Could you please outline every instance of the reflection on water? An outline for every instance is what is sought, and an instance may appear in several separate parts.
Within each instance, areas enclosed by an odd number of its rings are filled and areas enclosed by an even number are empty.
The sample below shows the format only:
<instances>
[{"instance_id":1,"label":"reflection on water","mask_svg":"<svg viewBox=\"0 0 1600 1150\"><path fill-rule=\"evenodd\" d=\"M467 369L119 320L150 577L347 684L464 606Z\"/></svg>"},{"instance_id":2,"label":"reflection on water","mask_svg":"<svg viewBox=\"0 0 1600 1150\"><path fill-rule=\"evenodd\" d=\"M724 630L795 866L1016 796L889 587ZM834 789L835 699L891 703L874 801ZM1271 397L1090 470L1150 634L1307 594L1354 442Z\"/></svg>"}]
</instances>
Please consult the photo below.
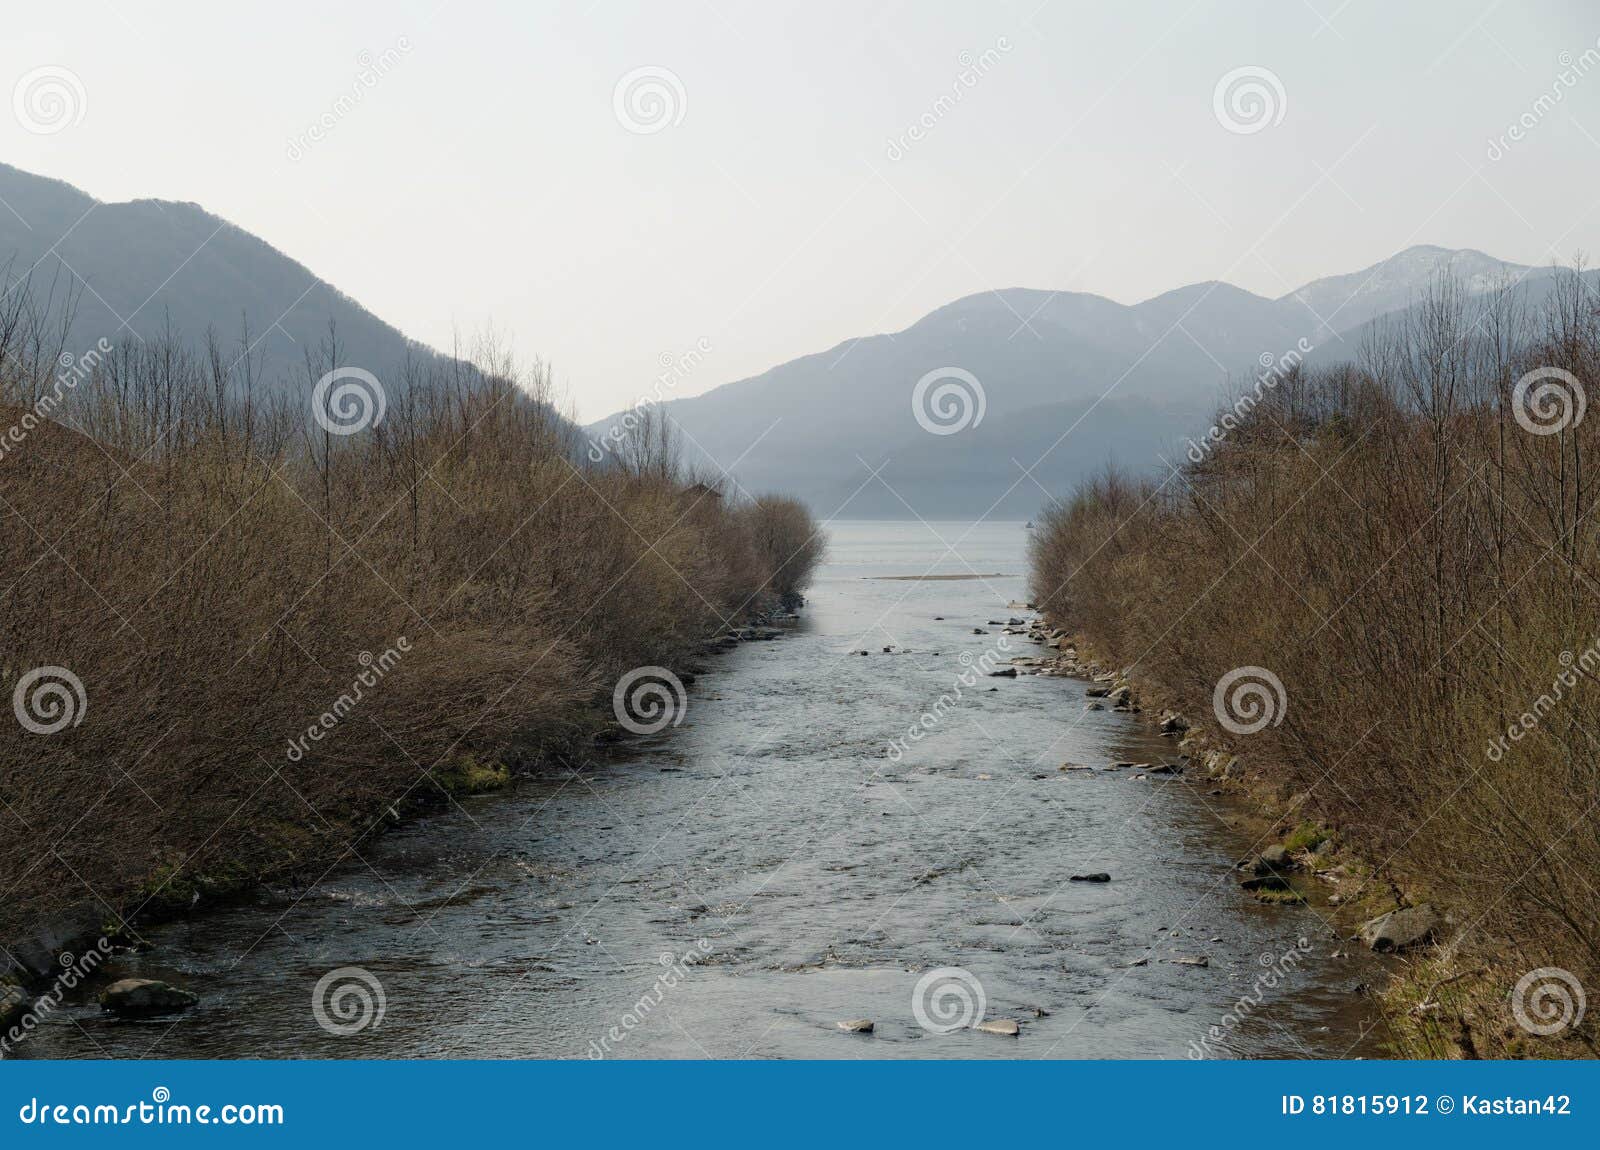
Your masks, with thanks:
<instances>
[{"instance_id":1,"label":"reflection on water","mask_svg":"<svg viewBox=\"0 0 1600 1150\"><path fill-rule=\"evenodd\" d=\"M546 773L385 837L311 891L270 891L253 904L154 929L154 953L118 958L114 973L168 978L201 994L202 1006L180 1019L113 1023L87 1002L59 1012L21 1051L26 1056L293 1057L1182 1057L1230 1012L1236 1022L1210 1054L1303 1057L1361 1053L1363 959L1331 959L1339 944L1312 910L1262 906L1239 894L1229 865L1252 845L1226 826L1216 798L1186 782L1058 770L1058 766L1170 757L1174 747L1123 714L1083 711L1081 683L1053 678L982 679L947 710L935 706L967 664L993 650L1008 602L1025 598L1025 532L1021 524L845 523L832 525L831 554L795 633L719 656L694 686L685 724L638 743L626 757ZM319 1026L311 1005L317 981L338 967L362 967L383 989L382 1023L340 1037ZM940 1009L967 1010L981 992L987 1017L1018 1020L1019 1039L962 1029L939 1034ZM935 1025L921 1025L913 995L923 974L945 967L968 971L973 982L922 1006ZM880 580L868 576L1002 572L982 580ZM886 751L915 723L926 732L896 762ZM876 1023L872 1034L845 1033L836 1023L864 1017ZM1071 874L1109 872L1109 884L1069 882ZM1036 653L1014 636L1011 654ZM1203 968L1171 960L1205 955Z\"/></svg>"}]
</instances>

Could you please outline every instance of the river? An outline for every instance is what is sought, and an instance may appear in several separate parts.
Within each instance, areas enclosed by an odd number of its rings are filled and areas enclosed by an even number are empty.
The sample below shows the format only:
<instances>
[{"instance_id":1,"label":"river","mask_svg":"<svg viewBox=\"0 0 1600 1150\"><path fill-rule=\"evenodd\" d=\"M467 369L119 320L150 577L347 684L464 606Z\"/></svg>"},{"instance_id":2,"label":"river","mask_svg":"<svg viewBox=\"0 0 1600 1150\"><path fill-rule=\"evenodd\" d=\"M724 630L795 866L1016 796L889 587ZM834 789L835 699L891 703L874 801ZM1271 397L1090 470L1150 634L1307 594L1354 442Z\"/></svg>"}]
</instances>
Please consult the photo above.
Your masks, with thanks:
<instances>
[{"instance_id":1,"label":"river","mask_svg":"<svg viewBox=\"0 0 1600 1150\"><path fill-rule=\"evenodd\" d=\"M85 1000L63 1006L18 1051L23 1057L750 1057L863 1058L1337 1057L1375 1052L1363 1028L1373 1008L1353 987L1375 976L1366 957L1333 958L1344 946L1312 909L1261 905L1239 891L1230 865L1252 848L1225 799L1185 779L1057 770L1060 765L1173 760L1177 748L1130 715L1085 709L1081 681L1039 676L983 678L942 709L968 660L1040 653L1035 645L987 624L1026 597L1024 525L834 522L829 557L791 634L713 657L691 688L684 722L581 768L551 767L504 791L392 831L310 890L266 890L254 901L148 929L152 951L116 958L114 974L164 978L199 993L202 1004L181 1018L116 1022ZM322 976L347 967L371 1002L340 1035L320 1023L312 1002ZM1019 1021L1017 1038L945 1026L973 1019ZM926 733L896 761L887 751L915 723ZM925 581L881 577L978 573L992 578ZM872 1034L845 1033L836 1024L861 1017L876 1023ZM356 993L322 1012L335 1031ZM918 982L946 967L944 994ZM1068 881L1086 872L1109 872L1107 884ZM1224 1037L1196 1047L1216 1025Z\"/></svg>"}]
</instances>

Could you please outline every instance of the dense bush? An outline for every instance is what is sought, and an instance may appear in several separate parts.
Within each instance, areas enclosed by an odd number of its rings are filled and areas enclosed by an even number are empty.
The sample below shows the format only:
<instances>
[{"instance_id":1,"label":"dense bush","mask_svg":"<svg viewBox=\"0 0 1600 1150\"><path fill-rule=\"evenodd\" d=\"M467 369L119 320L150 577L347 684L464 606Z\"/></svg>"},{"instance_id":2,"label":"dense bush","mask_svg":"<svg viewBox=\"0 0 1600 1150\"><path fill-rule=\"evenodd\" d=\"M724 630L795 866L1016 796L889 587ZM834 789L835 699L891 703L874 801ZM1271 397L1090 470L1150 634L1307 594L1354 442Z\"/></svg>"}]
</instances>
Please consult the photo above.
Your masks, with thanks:
<instances>
[{"instance_id":1,"label":"dense bush","mask_svg":"<svg viewBox=\"0 0 1600 1150\"><path fill-rule=\"evenodd\" d=\"M1600 321L1591 287L1567 273L1552 296L1531 308L1513 285L1475 297L1445 279L1407 317L1371 339L1354 365L1310 370L1293 363L1257 384L1180 466L1146 480L1108 472L1046 516L1033 544L1032 594L1052 617L1137 674L1289 793L1300 793L1378 868L1372 883L1394 880L1454 910L1445 963L1465 969L1474 954L1504 973L1560 965L1594 988L1600 976L1600 648L1600 526L1593 513L1600 486L1600 420L1572 418L1583 387L1600 379ZM1238 667L1264 667L1282 680L1287 702L1281 725L1234 735L1217 724L1212 695L1221 676ZM1503 1016L1507 984L1490 996Z\"/></svg>"},{"instance_id":2,"label":"dense bush","mask_svg":"<svg viewBox=\"0 0 1600 1150\"><path fill-rule=\"evenodd\" d=\"M405 365L383 377L384 417L358 434L338 435L310 417L313 385L341 361L335 334L306 361L304 379L289 389L261 385L256 358L217 347L195 356L176 341L110 345L70 363L20 291L0 311L0 459L0 686L45 727L71 708L74 721L47 735L0 723L0 940L68 905L95 902L109 921L209 885L292 871L310 879L351 854L382 820L422 798L438 800L502 773L497 765L569 747L597 729L619 674L641 664L672 664L807 575L771 546L803 511L784 501L732 507L715 485L691 484L669 458L641 467L590 463L552 407L544 371L521 373L489 352L452 374Z\"/></svg>"}]
</instances>

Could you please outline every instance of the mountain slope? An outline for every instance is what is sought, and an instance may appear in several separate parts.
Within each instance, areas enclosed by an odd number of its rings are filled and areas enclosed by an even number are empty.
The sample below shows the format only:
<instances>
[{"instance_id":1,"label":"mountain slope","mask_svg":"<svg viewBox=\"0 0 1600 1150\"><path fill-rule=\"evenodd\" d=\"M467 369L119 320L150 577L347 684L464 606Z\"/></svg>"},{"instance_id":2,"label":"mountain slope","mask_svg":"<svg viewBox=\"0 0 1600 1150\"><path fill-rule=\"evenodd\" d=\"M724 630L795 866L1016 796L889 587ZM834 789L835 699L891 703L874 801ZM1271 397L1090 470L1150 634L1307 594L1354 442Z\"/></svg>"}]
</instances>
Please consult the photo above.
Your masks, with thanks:
<instances>
[{"instance_id":1,"label":"mountain slope","mask_svg":"<svg viewBox=\"0 0 1600 1150\"><path fill-rule=\"evenodd\" d=\"M115 342L131 333L148 342L170 327L186 340L199 341L210 326L227 348L237 344L246 323L268 379L291 376L300 369L304 349L315 349L333 319L344 351L342 361L380 372L401 363L408 351L426 360L444 357L410 339L292 259L255 236L190 203L150 200L103 204L68 184L0 165L0 267L6 268L6 289L26 278L39 298L53 294L57 309L68 292L76 295L68 349L88 349L103 337Z\"/></svg>"},{"instance_id":2,"label":"mountain slope","mask_svg":"<svg viewBox=\"0 0 1600 1150\"><path fill-rule=\"evenodd\" d=\"M901 332L864 337L693 397L666 402L663 410L688 439L688 457L727 469L748 490L785 489L808 499L819 513L858 516L1031 516L1043 502L1110 461L1141 469L1182 453L1185 438L1202 428L1224 388L1300 354L1324 362L1350 356L1374 324L1398 317L1446 270L1476 292L1517 276L1533 299L1549 287L1551 271L1509 264L1477 252L1418 246L1357 272L1316 280L1274 301L1221 282L1195 283L1129 306L1087 293L1010 289L973 295L939 308ZM943 379L960 432L930 435L913 408L920 379L954 367L977 381ZM622 420L620 412L589 427L597 440Z\"/></svg>"}]
</instances>

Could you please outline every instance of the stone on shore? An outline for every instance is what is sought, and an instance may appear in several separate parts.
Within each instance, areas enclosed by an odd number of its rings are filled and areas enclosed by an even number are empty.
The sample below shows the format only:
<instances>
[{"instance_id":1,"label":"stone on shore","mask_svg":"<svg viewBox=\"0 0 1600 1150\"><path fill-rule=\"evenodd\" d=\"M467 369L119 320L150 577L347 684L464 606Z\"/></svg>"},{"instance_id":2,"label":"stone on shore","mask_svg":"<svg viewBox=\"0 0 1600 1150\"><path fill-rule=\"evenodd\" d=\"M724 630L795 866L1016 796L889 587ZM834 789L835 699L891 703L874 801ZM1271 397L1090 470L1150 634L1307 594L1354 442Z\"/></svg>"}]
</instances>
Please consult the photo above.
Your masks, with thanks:
<instances>
[{"instance_id":1,"label":"stone on shore","mask_svg":"<svg viewBox=\"0 0 1600 1150\"><path fill-rule=\"evenodd\" d=\"M1195 956L1180 955L1175 957L1171 960L1172 964L1199 967L1204 968L1209 966L1209 958L1203 955Z\"/></svg>"},{"instance_id":2,"label":"stone on shore","mask_svg":"<svg viewBox=\"0 0 1600 1150\"><path fill-rule=\"evenodd\" d=\"M1257 875L1264 875L1297 869L1298 865L1282 845L1273 845L1264 849L1252 865L1252 872Z\"/></svg>"},{"instance_id":3,"label":"stone on shore","mask_svg":"<svg viewBox=\"0 0 1600 1150\"><path fill-rule=\"evenodd\" d=\"M102 1008L120 1017L139 1018L181 1012L200 1002L197 995L162 981L149 979L125 978L114 983L100 994L99 1000Z\"/></svg>"},{"instance_id":4,"label":"stone on shore","mask_svg":"<svg viewBox=\"0 0 1600 1150\"><path fill-rule=\"evenodd\" d=\"M1434 935L1438 926L1438 918L1429 903L1415 907L1401 908L1370 920L1361 927L1360 938L1373 950L1382 952L1397 951L1428 942Z\"/></svg>"},{"instance_id":5,"label":"stone on shore","mask_svg":"<svg viewBox=\"0 0 1600 1150\"><path fill-rule=\"evenodd\" d=\"M1006 666L989 672L989 677L1009 677L1014 678L1018 676L1018 669L1014 666Z\"/></svg>"}]
</instances>

